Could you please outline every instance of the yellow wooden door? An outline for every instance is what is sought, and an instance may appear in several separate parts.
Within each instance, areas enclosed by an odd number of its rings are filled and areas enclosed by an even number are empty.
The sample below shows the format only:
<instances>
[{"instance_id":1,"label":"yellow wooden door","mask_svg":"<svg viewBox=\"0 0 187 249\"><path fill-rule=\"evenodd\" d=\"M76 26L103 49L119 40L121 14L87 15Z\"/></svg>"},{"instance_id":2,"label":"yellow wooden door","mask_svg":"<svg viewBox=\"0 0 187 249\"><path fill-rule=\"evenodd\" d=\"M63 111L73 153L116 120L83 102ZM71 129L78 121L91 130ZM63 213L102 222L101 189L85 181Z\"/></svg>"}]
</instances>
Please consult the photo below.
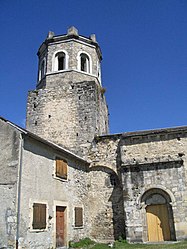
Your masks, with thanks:
<instances>
[{"instance_id":1,"label":"yellow wooden door","mask_svg":"<svg viewBox=\"0 0 187 249\"><path fill-rule=\"evenodd\" d=\"M163 205L153 205L147 206L146 211L147 217L148 235L148 240L151 241L165 241L170 240L170 232L169 223L167 206L162 204Z\"/></svg>"}]
</instances>

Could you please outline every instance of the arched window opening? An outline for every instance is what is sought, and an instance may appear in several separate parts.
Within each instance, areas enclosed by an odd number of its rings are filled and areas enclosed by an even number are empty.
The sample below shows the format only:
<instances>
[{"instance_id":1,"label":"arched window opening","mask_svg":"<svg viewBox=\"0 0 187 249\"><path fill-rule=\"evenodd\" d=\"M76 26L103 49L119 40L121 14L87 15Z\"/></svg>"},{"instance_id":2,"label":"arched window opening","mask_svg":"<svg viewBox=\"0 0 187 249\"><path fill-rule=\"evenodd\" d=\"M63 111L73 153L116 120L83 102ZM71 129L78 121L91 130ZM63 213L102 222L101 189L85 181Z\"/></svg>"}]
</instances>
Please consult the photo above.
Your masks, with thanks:
<instances>
[{"instance_id":1,"label":"arched window opening","mask_svg":"<svg viewBox=\"0 0 187 249\"><path fill-rule=\"evenodd\" d=\"M60 70L64 70L65 68L65 55L62 51L61 53L59 53L56 55L58 59L58 72Z\"/></svg>"},{"instance_id":2,"label":"arched window opening","mask_svg":"<svg viewBox=\"0 0 187 249\"><path fill-rule=\"evenodd\" d=\"M45 61L43 59L41 66L41 80L45 75Z\"/></svg>"},{"instance_id":3,"label":"arched window opening","mask_svg":"<svg viewBox=\"0 0 187 249\"><path fill-rule=\"evenodd\" d=\"M39 80L41 80L45 77L46 71L46 64L45 57L41 62L39 68Z\"/></svg>"},{"instance_id":4,"label":"arched window opening","mask_svg":"<svg viewBox=\"0 0 187 249\"><path fill-rule=\"evenodd\" d=\"M85 72L90 73L90 64L89 57L85 54L81 53L83 54L80 54L80 67L81 71Z\"/></svg>"},{"instance_id":5,"label":"arched window opening","mask_svg":"<svg viewBox=\"0 0 187 249\"><path fill-rule=\"evenodd\" d=\"M54 55L52 65L52 70L55 71L59 71L67 69L68 62L67 61L68 57L65 52L59 51L61 52L58 52Z\"/></svg>"}]
</instances>

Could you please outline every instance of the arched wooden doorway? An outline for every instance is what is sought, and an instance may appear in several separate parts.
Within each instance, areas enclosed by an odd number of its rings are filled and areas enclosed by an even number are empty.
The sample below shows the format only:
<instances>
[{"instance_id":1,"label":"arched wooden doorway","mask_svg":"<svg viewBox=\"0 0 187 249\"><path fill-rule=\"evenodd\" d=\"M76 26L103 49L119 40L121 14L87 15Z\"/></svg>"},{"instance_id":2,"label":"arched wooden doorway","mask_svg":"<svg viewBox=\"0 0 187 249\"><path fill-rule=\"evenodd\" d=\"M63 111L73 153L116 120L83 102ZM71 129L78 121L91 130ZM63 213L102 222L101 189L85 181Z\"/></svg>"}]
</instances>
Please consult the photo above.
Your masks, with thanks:
<instances>
[{"instance_id":1,"label":"arched wooden doorway","mask_svg":"<svg viewBox=\"0 0 187 249\"><path fill-rule=\"evenodd\" d=\"M172 208L170 204L171 200L169 195L164 191L160 189L152 189L148 191L142 196L142 201L144 202L146 211L147 234L147 240L151 242L167 241L174 240L175 240L174 225L173 221Z\"/></svg>"},{"instance_id":2,"label":"arched wooden doorway","mask_svg":"<svg viewBox=\"0 0 187 249\"><path fill-rule=\"evenodd\" d=\"M146 212L148 231L148 240L151 241L167 241L171 240L169 222L167 206L164 204L158 205L150 205L146 207Z\"/></svg>"}]
</instances>

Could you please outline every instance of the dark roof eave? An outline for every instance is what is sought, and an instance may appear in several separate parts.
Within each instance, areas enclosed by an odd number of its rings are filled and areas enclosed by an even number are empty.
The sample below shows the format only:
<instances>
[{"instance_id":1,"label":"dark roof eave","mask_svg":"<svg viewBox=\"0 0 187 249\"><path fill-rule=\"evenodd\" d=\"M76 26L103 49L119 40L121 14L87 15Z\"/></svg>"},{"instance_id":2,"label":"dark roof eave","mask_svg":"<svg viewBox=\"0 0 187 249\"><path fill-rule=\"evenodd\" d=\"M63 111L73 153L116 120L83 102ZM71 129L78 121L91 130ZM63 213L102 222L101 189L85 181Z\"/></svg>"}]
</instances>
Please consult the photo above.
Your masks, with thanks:
<instances>
[{"instance_id":1,"label":"dark roof eave","mask_svg":"<svg viewBox=\"0 0 187 249\"><path fill-rule=\"evenodd\" d=\"M176 133L187 132L187 126L178 126L180 127L164 128L149 130L145 130L130 132L119 133L113 134L109 134L97 136L96 135L95 140L99 140L113 138L124 138L140 136L144 136L160 134Z\"/></svg>"}]
</instances>

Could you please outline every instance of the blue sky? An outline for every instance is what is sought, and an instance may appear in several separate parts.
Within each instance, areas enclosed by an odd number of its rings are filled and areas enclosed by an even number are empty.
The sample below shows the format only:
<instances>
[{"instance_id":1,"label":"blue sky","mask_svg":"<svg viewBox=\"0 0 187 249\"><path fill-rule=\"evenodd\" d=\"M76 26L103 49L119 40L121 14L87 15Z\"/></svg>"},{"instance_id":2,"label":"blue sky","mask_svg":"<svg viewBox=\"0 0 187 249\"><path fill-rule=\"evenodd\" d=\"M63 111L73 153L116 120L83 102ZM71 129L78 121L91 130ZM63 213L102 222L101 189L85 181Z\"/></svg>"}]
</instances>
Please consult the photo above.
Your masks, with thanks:
<instances>
[{"instance_id":1,"label":"blue sky","mask_svg":"<svg viewBox=\"0 0 187 249\"><path fill-rule=\"evenodd\" d=\"M66 33L68 27L73 25L78 28L80 34L87 36L95 32L103 54L102 69L103 86L107 89L106 95L110 113L110 129L112 133L187 125L187 23L187 0L81 0L0 0L0 27L1 37L0 42L1 48L0 65L0 115L23 127L26 114L27 91L35 88L37 76L37 58L36 54L39 46L46 37L49 30L54 31L57 35Z\"/></svg>"}]
</instances>

